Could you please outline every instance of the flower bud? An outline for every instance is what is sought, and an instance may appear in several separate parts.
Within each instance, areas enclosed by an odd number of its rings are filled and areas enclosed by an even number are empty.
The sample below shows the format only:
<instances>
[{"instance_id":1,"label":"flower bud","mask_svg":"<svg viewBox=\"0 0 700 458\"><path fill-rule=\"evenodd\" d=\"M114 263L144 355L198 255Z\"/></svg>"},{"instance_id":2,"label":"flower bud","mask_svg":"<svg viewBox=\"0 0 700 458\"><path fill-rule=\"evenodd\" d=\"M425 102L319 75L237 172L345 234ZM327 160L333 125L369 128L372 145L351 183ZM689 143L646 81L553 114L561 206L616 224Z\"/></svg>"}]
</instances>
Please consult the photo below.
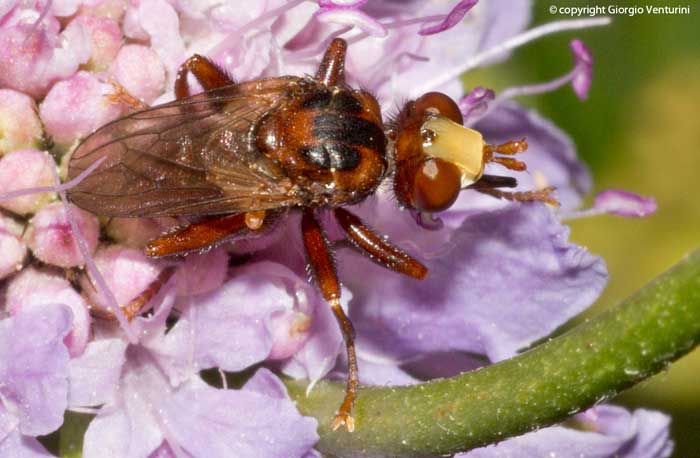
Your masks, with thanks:
<instances>
[{"instance_id":1,"label":"flower bud","mask_svg":"<svg viewBox=\"0 0 700 458\"><path fill-rule=\"evenodd\" d=\"M55 202L44 207L33 217L25 234L25 240L35 256L43 262L61 267L72 267L84 265L84 260L80 251L66 214L66 206L60 202ZM76 222L90 252L94 252L97 245L99 233L99 226L97 218L93 215L71 205L71 212Z\"/></svg>"}]
</instances>

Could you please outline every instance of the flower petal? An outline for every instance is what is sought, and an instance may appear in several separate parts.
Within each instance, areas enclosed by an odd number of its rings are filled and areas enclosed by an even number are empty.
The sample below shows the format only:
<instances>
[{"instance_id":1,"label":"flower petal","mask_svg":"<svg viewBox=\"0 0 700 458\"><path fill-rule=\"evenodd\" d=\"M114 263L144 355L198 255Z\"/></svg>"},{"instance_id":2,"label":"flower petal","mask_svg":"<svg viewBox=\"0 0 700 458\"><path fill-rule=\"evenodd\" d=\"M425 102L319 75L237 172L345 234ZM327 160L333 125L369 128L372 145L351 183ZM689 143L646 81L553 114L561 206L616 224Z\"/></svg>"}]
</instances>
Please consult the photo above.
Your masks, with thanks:
<instances>
[{"instance_id":1,"label":"flower petal","mask_svg":"<svg viewBox=\"0 0 700 458\"><path fill-rule=\"evenodd\" d=\"M207 293L220 287L224 282L227 277L229 257L227 252L223 247L219 247L204 253L192 253L187 256L184 263L178 270L176 276L176 280L178 291L178 295L185 296L197 295Z\"/></svg>"},{"instance_id":2,"label":"flower petal","mask_svg":"<svg viewBox=\"0 0 700 458\"><path fill-rule=\"evenodd\" d=\"M368 2L368 0L318 0L318 3L321 8L337 7L348 8L358 8L362 6Z\"/></svg>"},{"instance_id":3,"label":"flower petal","mask_svg":"<svg viewBox=\"0 0 700 458\"><path fill-rule=\"evenodd\" d=\"M125 89L130 94L142 100L146 103L151 103L163 92L165 83L165 69L157 53L150 48L141 45L129 44L120 49L112 65L111 71L117 80Z\"/></svg>"},{"instance_id":4,"label":"flower petal","mask_svg":"<svg viewBox=\"0 0 700 458\"><path fill-rule=\"evenodd\" d=\"M89 425L84 438L83 458L129 458L146 456L157 449L163 440L166 429L162 427L163 423L162 413L159 408L163 401L169 399L173 389L159 367L153 363L148 351L138 346L129 346L126 352L126 359L115 402L104 407Z\"/></svg>"},{"instance_id":5,"label":"flower petal","mask_svg":"<svg viewBox=\"0 0 700 458\"><path fill-rule=\"evenodd\" d=\"M579 208L583 196L590 191L591 181L587 168L577 157L575 147L568 135L551 122L534 111L525 109L514 102L506 100L473 127L481 132L488 143L498 143L526 137L529 147L519 158L528 164L528 173L514 173L501 167L494 166L490 172L495 174L514 176L519 182L519 190L537 189L546 186L553 186L557 188L557 196L563 210Z\"/></svg>"},{"instance_id":6,"label":"flower petal","mask_svg":"<svg viewBox=\"0 0 700 458\"><path fill-rule=\"evenodd\" d=\"M214 458L226 458L234 456L240 458L293 458L302 457L311 449L318 439L316 431L317 423L315 419L301 416L291 400L267 396L250 390L226 390L216 389L207 385L200 384L182 388L162 406L164 416L173 435L181 447L193 455Z\"/></svg>"},{"instance_id":7,"label":"flower petal","mask_svg":"<svg viewBox=\"0 0 700 458\"><path fill-rule=\"evenodd\" d=\"M127 248L117 245L102 246L96 253L94 257L95 262L104 279L120 305L126 305L150 286L153 281L157 278L162 268L161 264L145 255L142 250ZM79 280L86 298L97 311L109 312L109 302L102 292L95 289L94 280L86 273Z\"/></svg>"},{"instance_id":8,"label":"flower petal","mask_svg":"<svg viewBox=\"0 0 700 458\"><path fill-rule=\"evenodd\" d=\"M41 151L34 149L26 149L13 151L0 158L0 193L36 187L52 186L55 182L54 173L51 169L56 167L56 163L47 151ZM55 198L55 193L51 192L37 193L0 201L1 207L20 215L26 215L35 212Z\"/></svg>"},{"instance_id":9,"label":"flower petal","mask_svg":"<svg viewBox=\"0 0 700 458\"><path fill-rule=\"evenodd\" d=\"M317 305L314 312L308 339L302 348L293 355L283 366L283 372L291 377L308 379L311 387L334 367L337 359L343 348L343 338L334 315L328 305L317 295ZM352 293L347 288L343 287L341 293L341 301L345 310L352 297Z\"/></svg>"},{"instance_id":10,"label":"flower petal","mask_svg":"<svg viewBox=\"0 0 700 458\"><path fill-rule=\"evenodd\" d=\"M0 89L0 130L3 134L0 138L0 155L16 150L38 147L42 143L43 129L37 113L37 108L33 99L22 93L8 89ZM4 182L4 179L0 179L0 183Z\"/></svg>"},{"instance_id":11,"label":"flower petal","mask_svg":"<svg viewBox=\"0 0 700 458\"><path fill-rule=\"evenodd\" d=\"M28 436L24 436L17 430L12 430L4 439L0 439L0 456L4 457L21 458L54 458L54 456L46 450L42 444L33 437Z\"/></svg>"},{"instance_id":12,"label":"flower petal","mask_svg":"<svg viewBox=\"0 0 700 458\"><path fill-rule=\"evenodd\" d=\"M122 111L121 105L110 101L107 95L113 93L113 89L110 85L101 83L93 73L81 71L70 78L59 82L53 86L40 106L40 115L48 134L52 136L53 140L65 148L78 139L82 138L108 122L118 117Z\"/></svg>"},{"instance_id":13,"label":"flower petal","mask_svg":"<svg viewBox=\"0 0 700 458\"><path fill-rule=\"evenodd\" d=\"M141 331L145 341L143 345L151 352L151 357L157 364L172 386L179 386L198 372L198 368L193 360L194 339L193 320L189 319L193 312L191 307L166 334L165 329L165 321L174 301L174 288L166 294L162 303L158 306L151 322ZM138 321L142 323L146 320L139 316ZM157 322L161 322L162 326L158 329L156 326Z\"/></svg>"},{"instance_id":14,"label":"flower petal","mask_svg":"<svg viewBox=\"0 0 700 458\"><path fill-rule=\"evenodd\" d=\"M607 275L604 262L582 248L567 242L569 230L558 222L550 210L541 205L518 205L489 213L478 213L464 219L462 224L451 236L439 255L426 261L429 271L428 277L421 282L386 271L352 255L341 255L341 277L356 296L351 305L352 316L363 345L373 352L389 352L402 357L424 352L459 350L487 355L493 361L512 356L520 349L545 336L591 304L598 296L606 282ZM430 236L443 245L444 231L427 231L419 228L412 232L424 231L424 245L429 247ZM391 228L387 221L397 220L396 213L384 210L384 227ZM403 232L402 240L412 240L412 233Z\"/></svg>"},{"instance_id":15,"label":"flower petal","mask_svg":"<svg viewBox=\"0 0 700 458\"><path fill-rule=\"evenodd\" d=\"M0 28L0 60L4 63L3 70L0 74L0 86L23 92L34 97L44 96L50 84L60 77L67 77L77 69L77 61L72 71L57 75L52 72L50 67L53 62L54 52L54 45L58 40L58 23L32 30L34 28L29 24L7 25Z\"/></svg>"},{"instance_id":16,"label":"flower petal","mask_svg":"<svg viewBox=\"0 0 700 458\"><path fill-rule=\"evenodd\" d=\"M20 270L22 267L27 252L27 248L24 242L20 239L23 228L21 224L8 217L0 216L0 253L3 253L0 257L0 280Z\"/></svg>"},{"instance_id":17,"label":"flower petal","mask_svg":"<svg viewBox=\"0 0 700 458\"><path fill-rule=\"evenodd\" d=\"M66 28L67 31L72 28L81 26L85 28L91 47L90 58L86 66L91 70L96 71L105 71L114 60L121 46L122 36L119 24L111 18L89 15L79 15L74 18Z\"/></svg>"},{"instance_id":18,"label":"flower petal","mask_svg":"<svg viewBox=\"0 0 700 458\"><path fill-rule=\"evenodd\" d=\"M168 72L168 87L174 80L177 68L185 59L185 50L183 40L179 31L179 19L173 7L166 0L144 0L139 3L138 10L139 23L150 37L151 46L160 58Z\"/></svg>"},{"instance_id":19,"label":"flower petal","mask_svg":"<svg viewBox=\"0 0 700 458\"><path fill-rule=\"evenodd\" d=\"M90 330L92 321L87 304L83 298L66 279L58 275L46 273L31 267L24 270L12 279L7 289L6 298L6 309L13 315L17 314L24 308L31 306L38 306L58 304L63 304L70 308L73 317L71 330L64 340L72 358L83 353L90 335Z\"/></svg>"},{"instance_id":20,"label":"flower petal","mask_svg":"<svg viewBox=\"0 0 700 458\"><path fill-rule=\"evenodd\" d=\"M469 122L470 118L477 118L486 112L488 108L488 104L495 99L495 92L491 89L477 86L460 99L458 103L461 112L464 118L465 123Z\"/></svg>"},{"instance_id":21,"label":"flower petal","mask_svg":"<svg viewBox=\"0 0 700 458\"><path fill-rule=\"evenodd\" d=\"M588 458L659 458L671 456L672 444L669 439L669 420L667 416L659 413L640 409L631 413L622 408L608 405L603 405L590 410L589 420L583 424L584 430L574 429L562 426L549 427L466 453L458 454L454 458L494 458L508 456L531 457L568 456L584 456Z\"/></svg>"},{"instance_id":22,"label":"flower petal","mask_svg":"<svg viewBox=\"0 0 700 458\"><path fill-rule=\"evenodd\" d=\"M295 330L290 328L288 333L275 332L272 320L275 315L292 310L311 316L318 301L317 296L304 279L298 276L285 267L274 263L262 262L248 265L233 271L232 278L219 289L196 298L193 305L196 344L195 357L201 368L220 367L225 370L237 371L268 358L275 344L275 337L297 340L293 332L309 333L308 328Z\"/></svg>"},{"instance_id":23,"label":"flower petal","mask_svg":"<svg viewBox=\"0 0 700 458\"><path fill-rule=\"evenodd\" d=\"M120 339L112 339L97 340L90 342L81 356L70 361L69 366L69 375L70 387L68 401L69 407L76 407L99 406L113 401L125 359L126 342Z\"/></svg>"},{"instance_id":24,"label":"flower petal","mask_svg":"<svg viewBox=\"0 0 700 458\"><path fill-rule=\"evenodd\" d=\"M5 400L14 404L18 412L20 421L20 430L23 434L36 436L51 433L63 423L63 413L67 406L68 378L68 351L62 340L71 328L71 313L68 308L62 305L27 306L13 317L0 321L0 378L3 382L0 391Z\"/></svg>"},{"instance_id":25,"label":"flower petal","mask_svg":"<svg viewBox=\"0 0 700 458\"><path fill-rule=\"evenodd\" d=\"M594 201L594 210L625 217L644 217L652 214L656 212L657 208L656 200L651 197L645 197L624 190L614 189L609 189L596 194Z\"/></svg>"},{"instance_id":26,"label":"flower petal","mask_svg":"<svg viewBox=\"0 0 700 458\"><path fill-rule=\"evenodd\" d=\"M289 398L286 388L279 378L271 371L266 368L260 368L255 373L245 384L242 389L258 393L262 395L278 399L289 399Z\"/></svg>"},{"instance_id":27,"label":"flower petal","mask_svg":"<svg viewBox=\"0 0 700 458\"><path fill-rule=\"evenodd\" d=\"M114 411L98 414L90 423L84 438L83 458L100 458L104 457L117 458L129 458L139 456L147 456L162 440L162 436L150 417L143 415L140 411L129 412L128 408L121 408Z\"/></svg>"},{"instance_id":28,"label":"flower petal","mask_svg":"<svg viewBox=\"0 0 700 458\"><path fill-rule=\"evenodd\" d=\"M29 247L37 258L44 262L61 267L75 267L83 264L84 260L77 243L66 215L66 209L61 202L55 202L42 208L32 219L25 235L25 239ZM99 224L95 216L77 208L72 208L72 213L85 240L89 251L94 251L99 237Z\"/></svg>"},{"instance_id":29,"label":"flower petal","mask_svg":"<svg viewBox=\"0 0 700 458\"><path fill-rule=\"evenodd\" d=\"M575 64L577 72L572 82L572 86L576 94L580 100L586 100L592 82L593 62L592 54L586 46L581 40L574 40L569 44L574 54Z\"/></svg>"},{"instance_id":30,"label":"flower petal","mask_svg":"<svg viewBox=\"0 0 700 458\"><path fill-rule=\"evenodd\" d=\"M417 62L397 73L391 81L397 99L388 101L399 103L406 97L414 98L432 90L439 90L456 99L461 95L461 86L453 83L458 82L458 75L464 72L464 64L473 56L479 52L490 48L523 30L530 19L530 2L523 0L491 0L477 5L464 20L460 20L453 27L435 35L421 36L410 30L419 40L418 47L408 50L430 59L426 62ZM444 13L444 2L417 2L421 7L414 15L419 17ZM445 75L453 75L452 84L446 82ZM508 57L506 52L493 61ZM410 45L410 41L404 39L405 44Z\"/></svg>"},{"instance_id":31,"label":"flower petal","mask_svg":"<svg viewBox=\"0 0 700 458\"><path fill-rule=\"evenodd\" d=\"M348 8L329 7L331 8L323 8L317 13L317 17L320 21L343 25L350 25L354 26L373 37L384 37L388 34L388 30L379 22L367 14L359 10Z\"/></svg>"}]
</instances>

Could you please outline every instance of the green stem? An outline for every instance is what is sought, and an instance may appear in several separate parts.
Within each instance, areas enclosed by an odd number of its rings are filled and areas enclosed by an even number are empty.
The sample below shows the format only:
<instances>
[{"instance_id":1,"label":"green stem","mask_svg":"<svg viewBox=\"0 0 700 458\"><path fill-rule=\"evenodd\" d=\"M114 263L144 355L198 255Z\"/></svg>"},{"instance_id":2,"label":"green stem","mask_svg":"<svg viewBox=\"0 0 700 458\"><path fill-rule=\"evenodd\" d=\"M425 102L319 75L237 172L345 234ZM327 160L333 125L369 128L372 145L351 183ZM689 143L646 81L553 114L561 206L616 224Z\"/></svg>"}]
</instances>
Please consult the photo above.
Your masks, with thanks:
<instances>
[{"instance_id":1,"label":"green stem","mask_svg":"<svg viewBox=\"0 0 700 458\"><path fill-rule=\"evenodd\" d=\"M59 456L62 458L80 458L82 454L84 435L90 422L94 416L92 415L66 411L63 425L60 430L59 443Z\"/></svg>"},{"instance_id":2,"label":"green stem","mask_svg":"<svg viewBox=\"0 0 700 458\"><path fill-rule=\"evenodd\" d=\"M612 397L641 380L663 369L672 361L689 351L700 342L700 252L696 251L632 297L590 321L521 355L486 368L450 378L407 387L365 387L361 389L354 409L356 428L354 432L330 431L329 426L343 395L343 383L321 381L307 398L304 394L306 386L305 381L288 381L287 385L301 412L318 418L320 439L317 449L329 457L426 457L456 453L492 443L561 421L572 414Z\"/></svg>"}]
</instances>

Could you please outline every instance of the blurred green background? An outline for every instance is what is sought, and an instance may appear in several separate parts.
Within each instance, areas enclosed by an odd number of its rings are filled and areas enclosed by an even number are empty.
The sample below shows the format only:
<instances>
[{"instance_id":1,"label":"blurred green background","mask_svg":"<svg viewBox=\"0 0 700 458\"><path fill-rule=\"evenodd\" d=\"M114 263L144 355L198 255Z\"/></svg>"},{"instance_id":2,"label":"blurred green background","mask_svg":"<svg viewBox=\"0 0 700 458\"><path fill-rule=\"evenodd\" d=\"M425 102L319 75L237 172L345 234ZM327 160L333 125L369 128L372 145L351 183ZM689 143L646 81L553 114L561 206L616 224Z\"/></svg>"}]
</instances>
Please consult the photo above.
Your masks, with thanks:
<instances>
[{"instance_id":1,"label":"blurred green background","mask_svg":"<svg viewBox=\"0 0 700 458\"><path fill-rule=\"evenodd\" d=\"M642 220L605 216L572 221L572 239L607 260L611 279L604 294L589 315L627 296L700 245L700 201L696 187L700 182L700 3L671 1L603 2L553 0L535 2L533 25L568 18L548 13L550 6L622 5L691 6L690 15L664 15L614 16L610 26L549 36L516 51L512 59L489 68L471 72L465 79L468 86L485 85L498 91L506 87L550 80L570 70L572 63L568 42L574 38L582 38L593 53L595 61L593 85L587 101L581 104L569 87L544 95L520 98L520 102L537 109L571 135L583 160L589 165L594 178L594 193L614 186L656 198L659 206L657 214ZM696 350L671 366L667 371L632 389L614 401L628 406L660 409L673 415L672 434L676 444L675 457L700 457L700 351Z\"/></svg>"}]
</instances>

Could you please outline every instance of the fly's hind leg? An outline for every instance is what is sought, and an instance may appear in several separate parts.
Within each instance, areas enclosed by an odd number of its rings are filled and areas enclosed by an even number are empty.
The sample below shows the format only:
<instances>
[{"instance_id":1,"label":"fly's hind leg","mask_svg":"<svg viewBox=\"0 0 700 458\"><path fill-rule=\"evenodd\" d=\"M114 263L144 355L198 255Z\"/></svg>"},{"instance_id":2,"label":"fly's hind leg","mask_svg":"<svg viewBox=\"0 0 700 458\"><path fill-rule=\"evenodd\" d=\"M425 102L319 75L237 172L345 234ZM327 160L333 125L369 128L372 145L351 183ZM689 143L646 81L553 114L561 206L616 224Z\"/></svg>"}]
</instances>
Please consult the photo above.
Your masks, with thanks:
<instances>
[{"instance_id":1,"label":"fly's hind leg","mask_svg":"<svg viewBox=\"0 0 700 458\"><path fill-rule=\"evenodd\" d=\"M154 296L159 293L161 289L170 279L176 270L174 266L168 266L162 270L158 276L138 295L127 303L119 306L128 321L132 321L136 317L148 311L146 307ZM112 321L116 321L116 317L113 312L101 309L91 304L91 315L97 318ZM87 295L82 296L89 301Z\"/></svg>"},{"instance_id":2,"label":"fly's hind leg","mask_svg":"<svg viewBox=\"0 0 700 458\"><path fill-rule=\"evenodd\" d=\"M148 256L157 257L185 254L206 249L233 238L262 232L269 228L275 218L269 212L261 211L250 212L206 218L200 221L178 228L150 241L144 250Z\"/></svg>"},{"instance_id":3,"label":"fly's hind leg","mask_svg":"<svg viewBox=\"0 0 700 458\"><path fill-rule=\"evenodd\" d=\"M177 100L182 99L190 96L190 91L187 79L189 73L192 73L205 90L209 90L235 84L230 75L223 69L207 58L198 54L195 54L184 62L180 67L177 74L175 82L175 95Z\"/></svg>"},{"instance_id":4,"label":"fly's hind leg","mask_svg":"<svg viewBox=\"0 0 700 458\"><path fill-rule=\"evenodd\" d=\"M312 274L323 296L331 307L340 326L346 346L348 361L348 377L345 397L332 424L332 429L336 430L343 424L350 433L354 430L354 420L351 414L359 383L357 363L354 340L355 340L355 332L351 322L341 307L340 302L341 289L329 243L318 221L311 210L306 209L302 218L302 234Z\"/></svg>"}]
</instances>

